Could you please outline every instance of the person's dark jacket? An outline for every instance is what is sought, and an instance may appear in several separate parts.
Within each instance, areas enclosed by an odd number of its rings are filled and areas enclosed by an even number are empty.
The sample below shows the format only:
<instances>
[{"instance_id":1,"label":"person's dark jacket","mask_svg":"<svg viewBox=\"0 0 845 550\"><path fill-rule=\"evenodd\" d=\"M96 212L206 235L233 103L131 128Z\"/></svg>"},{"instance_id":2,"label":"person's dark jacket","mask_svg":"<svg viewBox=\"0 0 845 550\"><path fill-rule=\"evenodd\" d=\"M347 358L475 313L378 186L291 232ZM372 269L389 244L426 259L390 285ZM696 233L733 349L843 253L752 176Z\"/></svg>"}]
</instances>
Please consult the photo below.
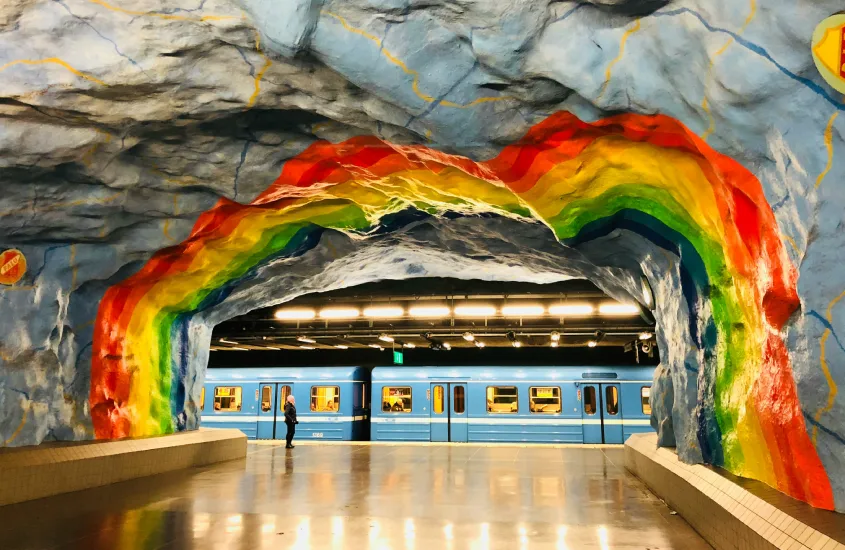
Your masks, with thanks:
<instances>
[{"instance_id":1,"label":"person's dark jacket","mask_svg":"<svg viewBox=\"0 0 845 550\"><path fill-rule=\"evenodd\" d=\"M296 410L295 406L291 403L287 402L284 407L284 415L286 423L296 424L298 423L297 418Z\"/></svg>"}]
</instances>

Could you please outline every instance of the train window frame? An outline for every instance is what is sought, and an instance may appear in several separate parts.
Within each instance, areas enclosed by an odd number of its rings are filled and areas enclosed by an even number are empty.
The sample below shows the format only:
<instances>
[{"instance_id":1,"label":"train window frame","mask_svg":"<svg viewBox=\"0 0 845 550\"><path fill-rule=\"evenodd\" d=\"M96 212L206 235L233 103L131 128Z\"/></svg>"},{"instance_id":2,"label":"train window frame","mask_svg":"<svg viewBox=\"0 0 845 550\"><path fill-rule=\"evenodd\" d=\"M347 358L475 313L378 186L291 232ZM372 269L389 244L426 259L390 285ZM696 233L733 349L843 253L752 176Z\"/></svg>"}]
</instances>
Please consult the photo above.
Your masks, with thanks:
<instances>
[{"instance_id":1,"label":"train window frame","mask_svg":"<svg viewBox=\"0 0 845 550\"><path fill-rule=\"evenodd\" d=\"M485 395L487 400L486 409L488 414L519 414L519 391L517 386L510 385L512 386L487 386ZM493 410L493 406L496 405L495 399L504 397L514 397L516 400L510 403L512 405L516 404L516 408L508 411L502 410ZM497 395L499 390L506 390L514 390L513 395Z\"/></svg>"},{"instance_id":2,"label":"train window frame","mask_svg":"<svg viewBox=\"0 0 845 550\"><path fill-rule=\"evenodd\" d=\"M261 388L260 411L265 413L273 410L272 402L274 395L274 386L269 384L263 384Z\"/></svg>"},{"instance_id":3,"label":"train window frame","mask_svg":"<svg viewBox=\"0 0 845 550\"><path fill-rule=\"evenodd\" d=\"M455 414L464 414L466 410L466 390L465 386L459 384L452 386L453 393L452 394L452 412ZM458 394L458 390L460 390L460 397ZM460 411L459 409L460 404Z\"/></svg>"},{"instance_id":4,"label":"train window frame","mask_svg":"<svg viewBox=\"0 0 845 550\"><path fill-rule=\"evenodd\" d=\"M413 388L410 386L394 386L382 385L381 398L382 405L380 409L381 413L386 414L410 414L413 409ZM389 399L397 396L391 396L389 392L391 390L408 390L407 397L407 408L405 408L404 402L406 398L403 394L399 397L403 401L402 406L402 410L395 410L395 407L398 402L397 400L391 405ZM385 410L384 405L388 403L388 410Z\"/></svg>"},{"instance_id":5,"label":"train window frame","mask_svg":"<svg viewBox=\"0 0 845 550\"><path fill-rule=\"evenodd\" d=\"M590 416L595 416L598 412L598 391L596 386L592 385L588 385L584 387L583 396L583 406L584 414ZM592 404L593 408L592 412L587 411L586 406L588 401L587 396L588 396L588 392L592 393Z\"/></svg>"},{"instance_id":6,"label":"train window frame","mask_svg":"<svg viewBox=\"0 0 845 550\"><path fill-rule=\"evenodd\" d=\"M204 411L204 406L205 394L206 392L205 387L201 387L200 406L200 411Z\"/></svg>"},{"instance_id":7,"label":"train window frame","mask_svg":"<svg viewBox=\"0 0 845 550\"><path fill-rule=\"evenodd\" d=\"M242 386L215 386L214 391L214 411L222 413L225 412L240 412L242 409ZM222 399L233 399L236 404L237 408L230 408L232 407L224 408L222 406ZM218 395L221 389L234 390L233 395ZM220 406L218 409L218 403Z\"/></svg>"},{"instance_id":8,"label":"train window frame","mask_svg":"<svg viewBox=\"0 0 845 550\"><path fill-rule=\"evenodd\" d=\"M287 397L292 394L293 387L289 384L282 384L279 389L279 395L280 399L279 408L280 411L284 411L284 407L287 401ZM289 391L285 392L285 390L286 389Z\"/></svg>"},{"instance_id":9,"label":"train window frame","mask_svg":"<svg viewBox=\"0 0 845 550\"><path fill-rule=\"evenodd\" d=\"M620 413L620 395L619 388L614 385L606 385L605 388L605 394L604 398L605 406L605 411L608 416L618 416ZM611 401L610 397L611 389L614 394L615 399L614 400L615 409L611 411Z\"/></svg>"},{"instance_id":10,"label":"train window frame","mask_svg":"<svg viewBox=\"0 0 845 550\"><path fill-rule=\"evenodd\" d=\"M644 415L652 415L652 408L650 398L650 394L651 386L642 386L640 394L641 396L641 410ZM648 409L646 412L646 407Z\"/></svg>"},{"instance_id":11,"label":"train window frame","mask_svg":"<svg viewBox=\"0 0 845 550\"><path fill-rule=\"evenodd\" d=\"M529 388L529 412L532 414L560 414L562 411L562 407L561 388L558 386L533 386ZM551 402L541 404L544 408L554 404L557 406L557 410L535 410L535 403L537 399L549 400L556 399L556 403ZM553 390L553 397L540 397L533 395L536 391L534 390L549 389Z\"/></svg>"},{"instance_id":12,"label":"train window frame","mask_svg":"<svg viewBox=\"0 0 845 550\"><path fill-rule=\"evenodd\" d=\"M316 412L332 414L339 414L340 410L340 387L336 385L311 385L310 400L310 412ZM335 389L334 399L330 402L334 403L335 408L327 410L319 410L317 407L317 400L321 397L315 394L315 390L319 390L322 389Z\"/></svg>"},{"instance_id":13,"label":"train window frame","mask_svg":"<svg viewBox=\"0 0 845 550\"><path fill-rule=\"evenodd\" d=\"M435 384L432 396L432 411L436 414L443 414L445 411L445 390L443 384Z\"/></svg>"}]
</instances>

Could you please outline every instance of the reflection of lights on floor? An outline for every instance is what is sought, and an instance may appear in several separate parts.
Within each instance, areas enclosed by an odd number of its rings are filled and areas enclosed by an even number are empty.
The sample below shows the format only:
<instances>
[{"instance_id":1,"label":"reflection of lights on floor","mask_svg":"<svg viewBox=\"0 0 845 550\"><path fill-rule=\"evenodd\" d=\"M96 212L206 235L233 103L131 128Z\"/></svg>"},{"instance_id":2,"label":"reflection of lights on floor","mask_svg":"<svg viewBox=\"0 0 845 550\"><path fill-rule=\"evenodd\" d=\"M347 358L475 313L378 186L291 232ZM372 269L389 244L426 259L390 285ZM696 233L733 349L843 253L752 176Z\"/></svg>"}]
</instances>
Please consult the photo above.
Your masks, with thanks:
<instances>
[{"instance_id":1,"label":"reflection of lights on floor","mask_svg":"<svg viewBox=\"0 0 845 550\"><path fill-rule=\"evenodd\" d=\"M404 531L405 539L405 544L406 550L414 550L415 546L415 537L416 537L414 520L410 518L406 518L405 521Z\"/></svg>"},{"instance_id":2,"label":"reflection of lights on floor","mask_svg":"<svg viewBox=\"0 0 845 550\"><path fill-rule=\"evenodd\" d=\"M454 528L453 524L449 523L447 523L444 527L444 534L447 540L453 540L454 536L453 532Z\"/></svg>"},{"instance_id":3,"label":"reflection of lights on floor","mask_svg":"<svg viewBox=\"0 0 845 550\"><path fill-rule=\"evenodd\" d=\"M209 514L205 513L199 513L194 516L193 521L193 532L194 538L203 538L208 531L210 524L210 518Z\"/></svg>"},{"instance_id":4,"label":"reflection of lights on floor","mask_svg":"<svg viewBox=\"0 0 845 550\"><path fill-rule=\"evenodd\" d=\"M275 516L271 515L262 515L262 534L273 534L275 531Z\"/></svg>"},{"instance_id":5,"label":"reflection of lights on floor","mask_svg":"<svg viewBox=\"0 0 845 550\"><path fill-rule=\"evenodd\" d=\"M242 529L243 516L239 514L228 516L227 521L226 532L229 533L240 532Z\"/></svg>"},{"instance_id":6,"label":"reflection of lights on floor","mask_svg":"<svg viewBox=\"0 0 845 550\"><path fill-rule=\"evenodd\" d=\"M376 548L376 543L378 540L380 533L380 523L376 520L371 520L372 522L370 526L369 535L370 548Z\"/></svg>"},{"instance_id":7,"label":"reflection of lights on floor","mask_svg":"<svg viewBox=\"0 0 845 550\"><path fill-rule=\"evenodd\" d=\"M597 530L599 541L600 546L602 550L609 550L608 537L608 532L606 526L600 526Z\"/></svg>"},{"instance_id":8,"label":"reflection of lights on floor","mask_svg":"<svg viewBox=\"0 0 845 550\"><path fill-rule=\"evenodd\" d=\"M567 532L567 526L559 526L557 532L557 545L556 550L568 550L565 539Z\"/></svg>"},{"instance_id":9,"label":"reflection of lights on floor","mask_svg":"<svg viewBox=\"0 0 845 550\"><path fill-rule=\"evenodd\" d=\"M344 525L343 518L339 516L332 516L332 538L335 543L340 542L343 538Z\"/></svg>"},{"instance_id":10,"label":"reflection of lights on floor","mask_svg":"<svg viewBox=\"0 0 845 550\"><path fill-rule=\"evenodd\" d=\"M306 550L310 548L310 518L305 517L300 520L296 530L296 539L294 545L294 549L299 550Z\"/></svg>"},{"instance_id":11,"label":"reflection of lights on floor","mask_svg":"<svg viewBox=\"0 0 845 550\"><path fill-rule=\"evenodd\" d=\"M490 546L490 527L488 523L481 523L481 530L479 542L480 550L489 550Z\"/></svg>"},{"instance_id":12,"label":"reflection of lights on floor","mask_svg":"<svg viewBox=\"0 0 845 550\"><path fill-rule=\"evenodd\" d=\"M520 550L527 550L528 546L528 534L527 529L524 525L520 525L518 530L520 538Z\"/></svg>"}]
</instances>

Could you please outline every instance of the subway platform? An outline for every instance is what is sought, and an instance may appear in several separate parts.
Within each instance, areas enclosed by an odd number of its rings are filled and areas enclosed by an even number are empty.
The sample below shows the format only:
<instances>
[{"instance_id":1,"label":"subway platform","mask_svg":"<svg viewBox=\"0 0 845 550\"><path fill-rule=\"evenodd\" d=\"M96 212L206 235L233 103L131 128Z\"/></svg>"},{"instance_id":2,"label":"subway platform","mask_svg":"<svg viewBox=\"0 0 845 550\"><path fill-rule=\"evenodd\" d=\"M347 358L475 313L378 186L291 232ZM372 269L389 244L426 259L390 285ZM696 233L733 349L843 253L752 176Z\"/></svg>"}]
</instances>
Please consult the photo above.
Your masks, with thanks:
<instances>
[{"instance_id":1,"label":"subway platform","mask_svg":"<svg viewBox=\"0 0 845 550\"><path fill-rule=\"evenodd\" d=\"M624 469L623 447L566 447L323 445L299 445L291 451L276 444L250 444L247 459L140 479L0 508L0 549L155 549L254 550L258 549L481 550L599 549L630 548L698 550L709 547L684 520L673 512Z\"/></svg>"}]
</instances>

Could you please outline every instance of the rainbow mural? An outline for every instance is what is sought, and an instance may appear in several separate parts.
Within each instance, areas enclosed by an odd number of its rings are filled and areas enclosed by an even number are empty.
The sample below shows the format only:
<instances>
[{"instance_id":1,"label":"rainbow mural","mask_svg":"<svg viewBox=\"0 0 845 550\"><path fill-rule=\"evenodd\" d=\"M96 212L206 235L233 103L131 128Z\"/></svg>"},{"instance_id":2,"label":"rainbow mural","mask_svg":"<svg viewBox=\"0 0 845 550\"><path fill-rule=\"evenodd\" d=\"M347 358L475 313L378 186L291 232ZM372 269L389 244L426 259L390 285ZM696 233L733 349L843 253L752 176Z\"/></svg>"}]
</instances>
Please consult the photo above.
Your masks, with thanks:
<instances>
[{"instance_id":1,"label":"rainbow mural","mask_svg":"<svg viewBox=\"0 0 845 550\"><path fill-rule=\"evenodd\" d=\"M188 321L194 313L219 302L234 285L263 262L313 247L323 228L356 233L374 227L386 216L411 208L432 213L493 214L540 221L552 229L561 243L576 245L622 226L680 255L685 293L691 312L690 333L707 357L699 382L698 440L706 460L743 476L758 479L814 506L833 509L831 483L806 431L781 329L797 306L796 273L780 241L773 213L755 176L735 161L712 150L681 123L669 117L626 114L588 124L567 113L557 113L531 129L518 143L504 148L496 158L482 163L419 146L399 146L368 136L337 143L318 142L286 163L278 180L249 205L223 200L200 217L187 241L159 252L135 275L108 290L100 306L96 323L90 397L91 414L98 439L166 434L184 428L185 415L196 415L196 406L183 385L191 365L186 353Z\"/></svg>"}]
</instances>

